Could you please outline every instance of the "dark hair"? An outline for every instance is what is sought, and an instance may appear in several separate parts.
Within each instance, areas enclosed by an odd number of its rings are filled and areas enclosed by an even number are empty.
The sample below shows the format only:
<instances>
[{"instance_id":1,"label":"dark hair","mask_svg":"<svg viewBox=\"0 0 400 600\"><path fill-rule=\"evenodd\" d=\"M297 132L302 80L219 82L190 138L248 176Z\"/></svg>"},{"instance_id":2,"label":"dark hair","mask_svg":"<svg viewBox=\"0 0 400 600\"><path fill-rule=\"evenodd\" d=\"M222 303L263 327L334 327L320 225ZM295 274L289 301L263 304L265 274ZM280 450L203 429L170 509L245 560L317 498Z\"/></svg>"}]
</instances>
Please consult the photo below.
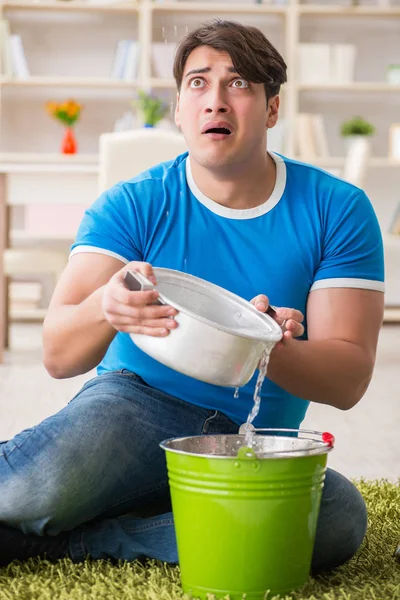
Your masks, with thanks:
<instances>
[{"instance_id":1,"label":"dark hair","mask_svg":"<svg viewBox=\"0 0 400 600\"><path fill-rule=\"evenodd\" d=\"M279 94L280 86L288 80L286 74L287 66L281 55L258 28L250 26L245 26L237 22L215 19L186 34L180 42L177 49L174 62L173 73L178 89L180 91L186 61L193 50L200 46L208 46L218 51L225 51L230 55L233 65L240 76L251 82L264 84L267 100L272 96Z\"/></svg>"}]
</instances>

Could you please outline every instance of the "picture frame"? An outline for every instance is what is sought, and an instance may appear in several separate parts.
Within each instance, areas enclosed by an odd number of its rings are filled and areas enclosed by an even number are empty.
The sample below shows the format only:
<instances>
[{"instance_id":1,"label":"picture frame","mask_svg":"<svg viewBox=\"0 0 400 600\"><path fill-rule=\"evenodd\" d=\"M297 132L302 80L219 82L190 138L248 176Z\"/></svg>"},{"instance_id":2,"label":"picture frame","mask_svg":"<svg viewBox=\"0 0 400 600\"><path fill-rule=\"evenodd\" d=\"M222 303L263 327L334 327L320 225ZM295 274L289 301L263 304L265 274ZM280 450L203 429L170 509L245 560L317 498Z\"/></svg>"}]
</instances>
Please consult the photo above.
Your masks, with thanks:
<instances>
[{"instance_id":1,"label":"picture frame","mask_svg":"<svg viewBox=\"0 0 400 600\"><path fill-rule=\"evenodd\" d=\"M394 123L390 126L389 133L389 158L394 160L398 160L400 163L400 123Z\"/></svg>"}]
</instances>

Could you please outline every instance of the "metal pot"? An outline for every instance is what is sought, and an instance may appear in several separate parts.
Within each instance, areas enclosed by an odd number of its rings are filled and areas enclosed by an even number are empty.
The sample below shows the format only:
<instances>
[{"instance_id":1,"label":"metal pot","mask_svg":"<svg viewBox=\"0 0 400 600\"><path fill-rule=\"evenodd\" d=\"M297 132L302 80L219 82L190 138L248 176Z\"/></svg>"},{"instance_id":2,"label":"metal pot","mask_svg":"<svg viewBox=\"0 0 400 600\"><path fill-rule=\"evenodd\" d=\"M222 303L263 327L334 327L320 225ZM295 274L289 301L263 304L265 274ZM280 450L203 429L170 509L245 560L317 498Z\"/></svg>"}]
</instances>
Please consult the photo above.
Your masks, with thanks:
<instances>
[{"instance_id":1,"label":"metal pot","mask_svg":"<svg viewBox=\"0 0 400 600\"><path fill-rule=\"evenodd\" d=\"M282 329L270 316L257 310L251 303L219 286L183 272L162 268L154 268L160 303L167 304L179 311L175 319L180 325L164 338L138 334L130 334L132 340L142 350L155 359L167 366L181 373L210 384L229 387L241 387L251 379L264 352L269 353L277 342L282 338ZM129 271L124 279L130 290L151 289L156 287L140 273Z\"/></svg>"}]
</instances>

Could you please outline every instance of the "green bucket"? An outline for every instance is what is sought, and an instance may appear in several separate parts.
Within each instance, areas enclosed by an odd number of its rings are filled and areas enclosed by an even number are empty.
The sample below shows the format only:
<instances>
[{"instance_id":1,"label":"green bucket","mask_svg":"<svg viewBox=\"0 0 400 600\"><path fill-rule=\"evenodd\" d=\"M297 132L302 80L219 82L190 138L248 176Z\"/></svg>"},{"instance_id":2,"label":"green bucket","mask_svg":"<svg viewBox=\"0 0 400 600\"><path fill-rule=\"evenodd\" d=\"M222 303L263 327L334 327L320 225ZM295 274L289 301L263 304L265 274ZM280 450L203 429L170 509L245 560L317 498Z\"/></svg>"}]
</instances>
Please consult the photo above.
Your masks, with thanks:
<instances>
[{"instance_id":1,"label":"green bucket","mask_svg":"<svg viewBox=\"0 0 400 600\"><path fill-rule=\"evenodd\" d=\"M309 576L328 452L333 447L333 435L302 430L260 429L252 434L251 449L245 446L245 435L207 435L165 440L161 445L166 455L183 590L194 597L206 600L209 593L221 598L229 594L232 600L261 600L268 595L287 593L303 585Z\"/></svg>"}]
</instances>

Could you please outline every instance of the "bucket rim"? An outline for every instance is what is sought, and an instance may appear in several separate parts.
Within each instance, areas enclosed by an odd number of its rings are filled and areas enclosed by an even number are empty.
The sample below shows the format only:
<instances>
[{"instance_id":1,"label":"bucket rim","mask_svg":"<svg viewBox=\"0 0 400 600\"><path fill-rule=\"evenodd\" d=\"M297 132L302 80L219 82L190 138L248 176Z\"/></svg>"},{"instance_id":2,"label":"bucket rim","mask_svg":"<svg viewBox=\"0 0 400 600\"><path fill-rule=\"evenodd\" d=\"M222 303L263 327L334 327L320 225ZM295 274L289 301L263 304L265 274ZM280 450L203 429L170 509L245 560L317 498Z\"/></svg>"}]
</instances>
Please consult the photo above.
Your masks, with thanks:
<instances>
[{"instance_id":1,"label":"bucket rim","mask_svg":"<svg viewBox=\"0 0 400 600\"><path fill-rule=\"evenodd\" d=\"M272 452L263 452L262 457L256 454L254 458L261 460L266 459L289 458L295 455L304 457L325 454L333 449L335 439L333 435L327 432L320 432L312 430L283 428L259 428L252 430L253 433L262 432L281 432L302 434L304 439L311 439L315 444L305 450L296 448L283 450ZM207 434L164 439L159 445L162 449L171 453L204 458L237 460L239 457L233 456L207 454L172 448L168 445L173 442L177 442L199 438L206 438L222 436L227 438L240 437L245 438L245 434L220 434ZM293 439L293 436L279 436L280 438ZM306 436L317 436L311 438Z\"/></svg>"}]
</instances>

